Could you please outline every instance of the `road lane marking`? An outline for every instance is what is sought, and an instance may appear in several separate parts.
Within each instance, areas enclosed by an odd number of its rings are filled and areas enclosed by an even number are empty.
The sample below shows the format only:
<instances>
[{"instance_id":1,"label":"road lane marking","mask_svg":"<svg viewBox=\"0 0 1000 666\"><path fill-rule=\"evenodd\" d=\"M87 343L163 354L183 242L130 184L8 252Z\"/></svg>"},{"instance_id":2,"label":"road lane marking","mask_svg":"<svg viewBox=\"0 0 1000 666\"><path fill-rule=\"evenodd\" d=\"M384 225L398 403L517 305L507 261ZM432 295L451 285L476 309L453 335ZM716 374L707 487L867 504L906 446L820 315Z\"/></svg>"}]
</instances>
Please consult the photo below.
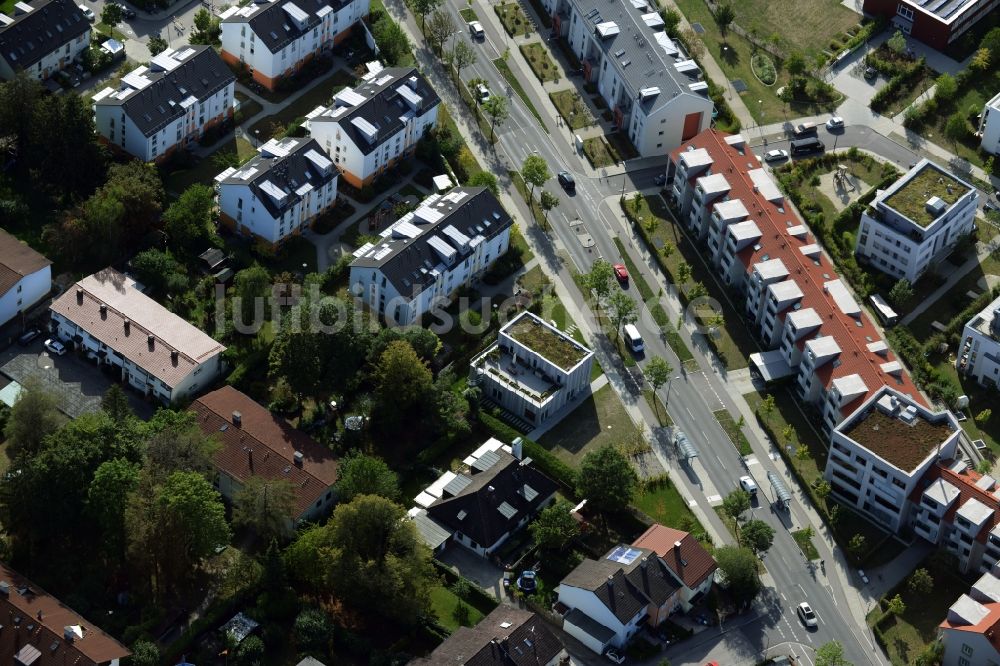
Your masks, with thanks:
<instances>
[{"instance_id":1,"label":"road lane marking","mask_svg":"<svg viewBox=\"0 0 1000 666\"><path fill-rule=\"evenodd\" d=\"M783 592L779 592L779 593L783 600L785 600L787 603L788 600L786 596Z\"/></svg>"}]
</instances>

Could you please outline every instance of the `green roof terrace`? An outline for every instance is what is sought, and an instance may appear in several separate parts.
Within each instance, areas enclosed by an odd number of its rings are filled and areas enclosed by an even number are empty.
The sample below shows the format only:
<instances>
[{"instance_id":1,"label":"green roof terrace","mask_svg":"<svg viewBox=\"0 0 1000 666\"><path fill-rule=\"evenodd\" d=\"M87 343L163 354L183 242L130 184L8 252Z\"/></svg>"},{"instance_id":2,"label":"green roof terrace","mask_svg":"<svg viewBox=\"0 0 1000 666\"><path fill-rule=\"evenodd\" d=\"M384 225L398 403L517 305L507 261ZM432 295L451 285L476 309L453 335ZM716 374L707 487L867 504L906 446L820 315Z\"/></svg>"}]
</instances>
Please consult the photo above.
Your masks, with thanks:
<instances>
[{"instance_id":1,"label":"green roof terrace","mask_svg":"<svg viewBox=\"0 0 1000 666\"><path fill-rule=\"evenodd\" d=\"M917 172L903 176L903 181L883 201L884 205L895 210L921 227L926 228L971 190L969 186L931 163L926 161L917 166Z\"/></svg>"},{"instance_id":2,"label":"green roof terrace","mask_svg":"<svg viewBox=\"0 0 1000 666\"><path fill-rule=\"evenodd\" d=\"M592 352L561 332L547 324L541 319L529 312L526 312L506 326L503 331L508 336L546 359L563 370L568 372Z\"/></svg>"}]
</instances>

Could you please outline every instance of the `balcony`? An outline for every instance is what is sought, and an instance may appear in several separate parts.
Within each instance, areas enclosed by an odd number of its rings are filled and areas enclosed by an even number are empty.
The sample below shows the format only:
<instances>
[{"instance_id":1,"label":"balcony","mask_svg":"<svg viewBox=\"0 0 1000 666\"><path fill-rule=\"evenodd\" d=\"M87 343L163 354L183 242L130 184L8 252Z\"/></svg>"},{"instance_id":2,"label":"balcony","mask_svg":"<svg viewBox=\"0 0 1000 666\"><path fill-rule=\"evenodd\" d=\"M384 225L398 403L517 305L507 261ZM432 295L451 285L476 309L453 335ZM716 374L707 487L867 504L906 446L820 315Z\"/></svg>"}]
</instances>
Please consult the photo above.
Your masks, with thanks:
<instances>
[{"instance_id":1,"label":"balcony","mask_svg":"<svg viewBox=\"0 0 1000 666\"><path fill-rule=\"evenodd\" d=\"M471 369L480 377L485 375L504 386L507 390L515 392L539 407L544 406L563 387L559 382L538 369L529 367L514 354L507 353L499 345L495 345L471 362Z\"/></svg>"},{"instance_id":2,"label":"balcony","mask_svg":"<svg viewBox=\"0 0 1000 666\"><path fill-rule=\"evenodd\" d=\"M922 522L921 517L918 517L914 524L914 531L921 537L932 543L937 543L939 532L938 528Z\"/></svg>"}]
</instances>

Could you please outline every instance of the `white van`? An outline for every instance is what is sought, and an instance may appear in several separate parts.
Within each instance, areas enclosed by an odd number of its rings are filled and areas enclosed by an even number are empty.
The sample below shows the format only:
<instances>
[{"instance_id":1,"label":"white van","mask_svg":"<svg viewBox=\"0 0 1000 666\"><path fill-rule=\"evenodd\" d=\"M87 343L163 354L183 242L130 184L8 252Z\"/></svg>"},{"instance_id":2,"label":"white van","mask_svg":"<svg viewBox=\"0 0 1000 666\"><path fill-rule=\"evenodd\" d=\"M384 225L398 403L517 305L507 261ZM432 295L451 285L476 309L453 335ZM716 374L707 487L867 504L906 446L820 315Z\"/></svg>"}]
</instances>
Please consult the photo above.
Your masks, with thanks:
<instances>
[{"instance_id":1,"label":"white van","mask_svg":"<svg viewBox=\"0 0 1000 666\"><path fill-rule=\"evenodd\" d=\"M634 324L628 324L624 326L623 333L626 341L632 351L637 353L644 351L644 344L641 336L637 328Z\"/></svg>"}]
</instances>

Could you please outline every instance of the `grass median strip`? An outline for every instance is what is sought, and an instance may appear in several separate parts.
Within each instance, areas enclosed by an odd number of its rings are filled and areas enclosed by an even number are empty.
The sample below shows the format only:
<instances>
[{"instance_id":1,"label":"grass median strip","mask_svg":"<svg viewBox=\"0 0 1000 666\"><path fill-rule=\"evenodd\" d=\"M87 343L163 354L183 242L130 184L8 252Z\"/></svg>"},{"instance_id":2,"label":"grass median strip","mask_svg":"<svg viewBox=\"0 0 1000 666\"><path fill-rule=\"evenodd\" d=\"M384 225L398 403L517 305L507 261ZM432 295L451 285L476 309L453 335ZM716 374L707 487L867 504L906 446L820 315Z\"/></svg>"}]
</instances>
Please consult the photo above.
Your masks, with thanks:
<instances>
[{"instance_id":1,"label":"grass median strip","mask_svg":"<svg viewBox=\"0 0 1000 666\"><path fill-rule=\"evenodd\" d=\"M742 431L741 423L735 422L730 414L725 410L719 410L712 413L739 452L741 456L749 455L752 451L748 440Z\"/></svg>"},{"instance_id":2,"label":"grass median strip","mask_svg":"<svg viewBox=\"0 0 1000 666\"><path fill-rule=\"evenodd\" d=\"M628 255L624 246L620 239L614 237L614 241L620 253L622 261L625 264L630 276L630 280L634 283L643 301L649 305L651 315L658 326L665 327L669 324L669 319L661 304L658 302L657 298L652 289L640 273L638 268Z\"/></svg>"},{"instance_id":3,"label":"grass median strip","mask_svg":"<svg viewBox=\"0 0 1000 666\"><path fill-rule=\"evenodd\" d=\"M493 63L503 77L517 94L528 109L538 122L541 127L548 133L548 131L538 111L528 97L525 90L520 82L509 67L508 63L501 57L493 60Z\"/></svg>"},{"instance_id":4,"label":"grass median strip","mask_svg":"<svg viewBox=\"0 0 1000 666\"><path fill-rule=\"evenodd\" d=\"M810 529L803 529L792 532L793 538L806 558L810 560L815 560L820 558L818 551L812 541L813 531Z\"/></svg>"}]
</instances>

